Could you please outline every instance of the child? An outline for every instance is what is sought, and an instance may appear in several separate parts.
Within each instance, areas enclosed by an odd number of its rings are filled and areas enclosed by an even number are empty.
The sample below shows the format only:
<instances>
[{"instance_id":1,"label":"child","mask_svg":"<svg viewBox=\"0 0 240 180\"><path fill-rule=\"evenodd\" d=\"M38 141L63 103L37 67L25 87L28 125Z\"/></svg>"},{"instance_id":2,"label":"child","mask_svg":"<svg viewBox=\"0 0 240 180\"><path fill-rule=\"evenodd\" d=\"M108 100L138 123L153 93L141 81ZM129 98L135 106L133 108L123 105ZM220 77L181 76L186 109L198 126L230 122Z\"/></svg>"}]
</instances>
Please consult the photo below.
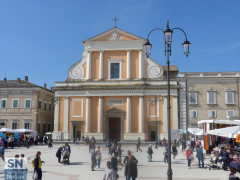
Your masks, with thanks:
<instances>
[{"instance_id":1,"label":"child","mask_svg":"<svg viewBox=\"0 0 240 180\"><path fill-rule=\"evenodd\" d=\"M116 180L116 174L115 176L114 171L111 167L111 162L109 161L107 161L107 168L105 170L103 180Z\"/></svg>"}]
</instances>

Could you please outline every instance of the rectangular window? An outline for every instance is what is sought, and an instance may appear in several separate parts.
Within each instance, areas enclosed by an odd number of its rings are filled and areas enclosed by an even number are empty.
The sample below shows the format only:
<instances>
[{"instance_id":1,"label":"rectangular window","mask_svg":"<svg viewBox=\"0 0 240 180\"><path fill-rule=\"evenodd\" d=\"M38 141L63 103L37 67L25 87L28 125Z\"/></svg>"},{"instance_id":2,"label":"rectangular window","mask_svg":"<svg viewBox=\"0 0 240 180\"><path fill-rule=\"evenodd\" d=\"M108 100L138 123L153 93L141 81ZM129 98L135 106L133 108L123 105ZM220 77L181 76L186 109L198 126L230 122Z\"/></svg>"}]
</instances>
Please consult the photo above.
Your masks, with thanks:
<instances>
[{"instance_id":1,"label":"rectangular window","mask_svg":"<svg viewBox=\"0 0 240 180\"><path fill-rule=\"evenodd\" d=\"M7 94L7 91L3 90L2 89L1 94Z\"/></svg>"},{"instance_id":2,"label":"rectangular window","mask_svg":"<svg viewBox=\"0 0 240 180\"><path fill-rule=\"evenodd\" d=\"M32 95L32 91L30 90L26 90L25 93L26 94L30 95L31 93Z\"/></svg>"},{"instance_id":3,"label":"rectangular window","mask_svg":"<svg viewBox=\"0 0 240 180\"><path fill-rule=\"evenodd\" d=\"M41 109L41 100L39 100L38 108Z\"/></svg>"},{"instance_id":4,"label":"rectangular window","mask_svg":"<svg viewBox=\"0 0 240 180\"><path fill-rule=\"evenodd\" d=\"M197 93L189 93L189 104L197 104Z\"/></svg>"},{"instance_id":5,"label":"rectangular window","mask_svg":"<svg viewBox=\"0 0 240 180\"><path fill-rule=\"evenodd\" d=\"M50 103L49 106L49 111L51 111L51 107L52 108Z\"/></svg>"},{"instance_id":6,"label":"rectangular window","mask_svg":"<svg viewBox=\"0 0 240 180\"><path fill-rule=\"evenodd\" d=\"M195 118L196 120L197 116L197 110L190 110L190 118Z\"/></svg>"},{"instance_id":7,"label":"rectangular window","mask_svg":"<svg viewBox=\"0 0 240 180\"><path fill-rule=\"evenodd\" d=\"M44 101L44 110L48 109L47 108L47 101Z\"/></svg>"},{"instance_id":8,"label":"rectangular window","mask_svg":"<svg viewBox=\"0 0 240 180\"><path fill-rule=\"evenodd\" d=\"M40 133L40 124L38 124L37 129L38 129L38 133Z\"/></svg>"},{"instance_id":9,"label":"rectangular window","mask_svg":"<svg viewBox=\"0 0 240 180\"><path fill-rule=\"evenodd\" d=\"M24 128L27 129L31 129L31 123L29 122L25 122L24 124Z\"/></svg>"},{"instance_id":10,"label":"rectangular window","mask_svg":"<svg viewBox=\"0 0 240 180\"><path fill-rule=\"evenodd\" d=\"M235 104L234 96L234 92L226 92L226 104Z\"/></svg>"},{"instance_id":11,"label":"rectangular window","mask_svg":"<svg viewBox=\"0 0 240 180\"><path fill-rule=\"evenodd\" d=\"M119 79L120 77L120 73L119 75L120 70L119 72L120 64L118 63L111 63L110 66L111 64L110 75L110 79Z\"/></svg>"},{"instance_id":12,"label":"rectangular window","mask_svg":"<svg viewBox=\"0 0 240 180\"><path fill-rule=\"evenodd\" d=\"M13 120L12 123L12 129L18 129L18 124L17 120Z\"/></svg>"},{"instance_id":13,"label":"rectangular window","mask_svg":"<svg viewBox=\"0 0 240 180\"><path fill-rule=\"evenodd\" d=\"M46 131L46 124L43 124L43 133L47 132Z\"/></svg>"},{"instance_id":14,"label":"rectangular window","mask_svg":"<svg viewBox=\"0 0 240 180\"><path fill-rule=\"evenodd\" d=\"M52 125L48 124L48 132L51 132L51 126Z\"/></svg>"},{"instance_id":15,"label":"rectangular window","mask_svg":"<svg viewBox=\"0 0 240 180\"><path fill-rule=\"evenodd\" d=\"M19 104L19 100L18 99L14 99L13 102L13 108L18 108Z\"/></svg>"},{"instance_id":16,"label":"rectangular window","mask_svg":"<svg viewBox=\"0 0 240 180\"><path fill-rule=\"evenodd\" d=\"M214 110L209 110L208 113L208 117L211 118L216 118L216 111Z\"/></svg>"},{"instance_id":17,"label":"rectangular window","mask_svg":"<svg viewBox=\"0 0 240 180\"><path fill-rule=\"evenodd\" d=\"M7 103L6 105L7 101L8 100L2 99L1 102L1 108L6 108L6 107Z\"/></svg>"},{"instance_id":18,"label":"rectangular window","mask_svg":"<svg viewBox=\"0 0 240 180\"><path fill-rule=\"evenodd\" d=\"M18 90L14 90L13 93L13 94L17 95L15 94L19 94L19 91Z\"/></svg>"},{"instance_id":19,"label":"rectangular window","mask_svg":"<svg viewBox=\"0 0 240 180\"><path fill-rule=\"evenodd\" d=\"M107 105L110 106L118 106L123 105L123 100L121 99L110 99L107 101Z\"/></svg>"},{"instance_id":20,"label":"rectangular window","mask_svg":"<svg viewBox=\"0 0 240 180\"><path fill-rule=\"evenodd\" d=\"M6 120L2 119L0 119L0 128L2 128L6 126Z\"/></svg>"},{"instance_id":21,"label":"rectangular window","mask_svg":"<svg viewBox=\"0 0 240 180\"><path fill-rule=\"evenodd\" d=\"M216 104L216 92L208 92L208 104Z\"/></svg>"},{"instance_id":22,"label":"rectangular window","mask_svg":"<svg viewBox=\"0 0 240 180\"><path fill-rule=\"evenodd\" d=\"M25 103L25 108L31 108L31 100L26 100Z\"/></svg>"},{"instance_id":23,"label":"rectangular window","mask_svg":"<svg viewBox=\"0 0 240 180\"><path fill-rule=\"evenodd\" d=\"M231 118L230 117L235 115L234 110L227 110L227 118Z\"/></svg>"}]
</instances>

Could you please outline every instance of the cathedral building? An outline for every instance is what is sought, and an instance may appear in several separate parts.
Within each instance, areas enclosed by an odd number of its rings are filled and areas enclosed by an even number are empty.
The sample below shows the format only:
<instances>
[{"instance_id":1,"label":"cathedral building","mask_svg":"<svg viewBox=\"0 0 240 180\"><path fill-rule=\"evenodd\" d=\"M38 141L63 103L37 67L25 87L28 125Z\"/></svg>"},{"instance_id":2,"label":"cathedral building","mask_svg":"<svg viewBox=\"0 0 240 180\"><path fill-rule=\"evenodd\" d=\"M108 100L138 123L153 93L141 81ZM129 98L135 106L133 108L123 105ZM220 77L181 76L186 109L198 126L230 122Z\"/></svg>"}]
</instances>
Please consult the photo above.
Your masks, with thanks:
<instances>
[{"instance_id":1,"label":"cathedral building","mask_svg":"<svg viewBox=\"0 0 240 180\"><path fill-rule=\"evenodd\" d=\"M167 137L167 67L161 65L153 59L146 57L143 46L147 40L122 30L116 27L84 41L83 42L84 47L83 58L74 64L69 69L68 76L66 80L62 82L56 82L55 93L55 105L54 126L53 139L60 138L64 140L70 140L74 138L80 138L84 135L90 137L94 136L97 140L116 139L120 141L129 141L136 140L139 136L143 141L148 135L151 139ZM178 68L175 66L170 66L171 79L170 83L171 93L170 101L171 107L171 129L178 129L178 84L177 80Z\"/></svg>"}]
</instances>

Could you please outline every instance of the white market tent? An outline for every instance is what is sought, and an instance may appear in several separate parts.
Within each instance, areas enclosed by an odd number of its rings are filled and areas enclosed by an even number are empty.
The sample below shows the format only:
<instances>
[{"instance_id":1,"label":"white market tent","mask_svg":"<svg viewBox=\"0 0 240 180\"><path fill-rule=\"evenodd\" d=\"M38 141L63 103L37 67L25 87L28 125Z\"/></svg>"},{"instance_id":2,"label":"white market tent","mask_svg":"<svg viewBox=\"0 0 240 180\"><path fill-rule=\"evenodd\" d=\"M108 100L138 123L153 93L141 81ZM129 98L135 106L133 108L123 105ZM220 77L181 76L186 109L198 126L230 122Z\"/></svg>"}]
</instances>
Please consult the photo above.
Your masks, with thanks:
<instances>
[{"instance_id":1,"label":"white market tent","mask_svg":"<svg viewBox=\"0 0 240 180\"><path fill-rule=\"evenodd\" d=\"M21 133L29 133L34 136L38 135L37 134L37 131L32 130L28 129L16 129L16 132Z\"/></svg>"},{"instance_id":2,"label":"white market tent","mask_svg":"<svg viewBox=\"0 0 240 180\"><path fill-rule=\"evenodd\" d=\"M201 129L197 127L195 128L188 128L188 132L194 135L198 135L200 133L201 136L203 133L203 129Z\"/></svg>"},{"instance_id":3,"label":"white market tent","mask_svg":"<svg viewBox=\"0 0 240 180\"><path fill-rule=\"evenodd\" d=\"M199 122L198 120L198 125L206 123L222 124L236 125L240 126L240 120L200 120Z\"/></svg>"},{"instance_id":4,"label":"white market tent","mask_svg":"<svg viewBox=\"0 0 240 180\"><path fill-rule=\"evenodd\" d=\"M239 134L240 134L240 126L232 126L234 127L229 127L217 129L207 131L207 134L216 135L216 136L220 136L228 138L236 138L236 135Z\"/></svg>"},{"instance_id":5,"label":"white market tent","mask_svg":"<svg viewBox=\"0 0 240 180\"><path fill-rule=\"evenodd\" d=\"M0 132L7 133L17 133L17 131L9 128L2 128L1 127Z\"/></svg>"}]
</instances>

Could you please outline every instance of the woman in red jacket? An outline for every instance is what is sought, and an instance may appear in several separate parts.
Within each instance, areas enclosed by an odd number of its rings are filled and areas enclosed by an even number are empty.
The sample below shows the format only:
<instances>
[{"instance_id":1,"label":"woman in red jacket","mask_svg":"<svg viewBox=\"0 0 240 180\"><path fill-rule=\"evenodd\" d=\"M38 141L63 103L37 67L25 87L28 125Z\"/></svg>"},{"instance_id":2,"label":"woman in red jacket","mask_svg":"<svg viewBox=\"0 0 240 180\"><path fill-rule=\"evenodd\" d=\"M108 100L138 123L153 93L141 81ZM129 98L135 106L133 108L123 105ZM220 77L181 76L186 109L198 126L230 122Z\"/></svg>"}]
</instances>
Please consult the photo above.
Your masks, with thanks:
<instances>
[{"instance_id":1,"label":"woman in red jacket","mask_svg":"<svg viewBox=\"0 0 240 180\"><path fill-rule=\"evenodd\" d=\"M193 153L190 149L190 147L188 147L186 151L186 155L188 162L188 169L192 168L191 167L191 163L192 159L191 158L191 154L193 154Z\"/></svg>"}]
</instances>

